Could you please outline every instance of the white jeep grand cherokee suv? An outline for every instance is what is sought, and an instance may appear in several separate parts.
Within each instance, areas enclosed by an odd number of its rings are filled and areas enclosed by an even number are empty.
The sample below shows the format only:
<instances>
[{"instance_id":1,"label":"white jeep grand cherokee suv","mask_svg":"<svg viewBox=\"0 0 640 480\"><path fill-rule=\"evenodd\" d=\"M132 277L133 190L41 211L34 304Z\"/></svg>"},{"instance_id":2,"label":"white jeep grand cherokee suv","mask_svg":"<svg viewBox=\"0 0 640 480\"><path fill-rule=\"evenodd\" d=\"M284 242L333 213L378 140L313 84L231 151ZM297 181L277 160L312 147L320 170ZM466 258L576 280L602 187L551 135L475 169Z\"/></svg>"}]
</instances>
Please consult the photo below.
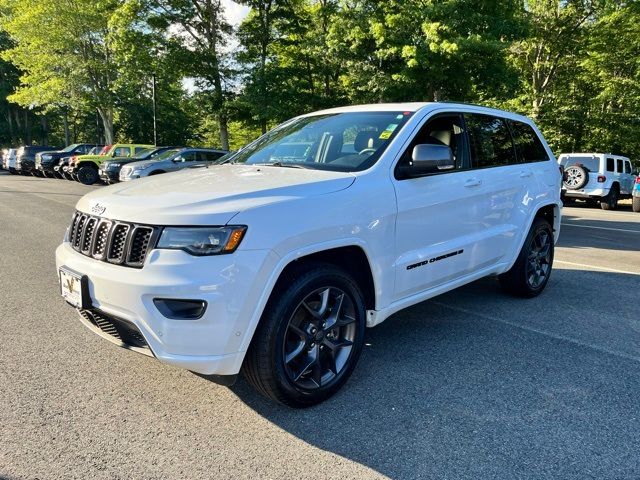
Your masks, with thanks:
<instances>
[{"instance_id":1,"label":"white jeep grand cherokee suv","mask_svg":"<svg viewBox=\"0 0 640 480\"><path fill-rule=\"evenodd\" d=\"M287 405L298 407L316 404L336 392L351 375L363 347L365 327L373 327L400 310L485 276L496 275L507 292L530 298L542 292L550 276L561 214L559 165L537 129L529 119L502 111L467 105L430 103L376 105L339 108L301 116L282 124L232 156L226 164L179 172L97 190L80 199L65 239L56 252L62 296L79 311L85 326L112 342L229 384L241 370L258 391Z\"/></svg>"},{"instance_id":2,"label":"white jeep grand cherokee suv","mask_svg":"<svg viewBox=\"0 0 640 480\"><path fill-rule=\"evenodd\" d=\"M599 202L602 210L616 210L619 199L631 198L635 177L630 159L626 157L608 154L590 153L572 153L570 154L561 154L558 161L564 169L564 177L562 189L562 198L581 199L592 202Z\"/></svg>"}]
</instances>

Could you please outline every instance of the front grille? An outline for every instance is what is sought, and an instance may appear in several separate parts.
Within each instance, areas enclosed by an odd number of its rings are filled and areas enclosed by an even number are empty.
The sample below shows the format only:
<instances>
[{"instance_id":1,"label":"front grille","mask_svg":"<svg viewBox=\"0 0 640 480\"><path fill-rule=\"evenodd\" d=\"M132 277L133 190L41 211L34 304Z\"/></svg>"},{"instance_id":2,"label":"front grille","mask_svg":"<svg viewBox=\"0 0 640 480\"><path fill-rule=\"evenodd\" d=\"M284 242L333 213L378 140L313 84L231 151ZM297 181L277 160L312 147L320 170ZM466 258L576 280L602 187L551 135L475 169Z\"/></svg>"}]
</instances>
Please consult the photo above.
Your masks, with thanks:
<instances>
[{"instance_id":1,"label":"front grille","mask_svg":"<svg viewBox=\"0 0 640 480\"><path fill-rule=\"evenodd\" d=\"M139 348L148 350L148 354L152 355L151 351L142 333L138 330L136 326L129 322L107 314L97 309L88 309L79 311L84 318L94 326L98 328L103 332L113 337L121 342L126 346Z\"/></svg>"},{"instance_id":2,"label":"front grille","mask_svg":"<svg viewBox=\"0 0 640 480\"><path fill-rule=\"evenodd\" d=\"M92 216L76 211L71 223L69 240L72 247L78 252L102 261L135 268L141 268L145 261L147 254L153 247L160 231L158 227L115 221Z\"/></svg>"}]
</instances>

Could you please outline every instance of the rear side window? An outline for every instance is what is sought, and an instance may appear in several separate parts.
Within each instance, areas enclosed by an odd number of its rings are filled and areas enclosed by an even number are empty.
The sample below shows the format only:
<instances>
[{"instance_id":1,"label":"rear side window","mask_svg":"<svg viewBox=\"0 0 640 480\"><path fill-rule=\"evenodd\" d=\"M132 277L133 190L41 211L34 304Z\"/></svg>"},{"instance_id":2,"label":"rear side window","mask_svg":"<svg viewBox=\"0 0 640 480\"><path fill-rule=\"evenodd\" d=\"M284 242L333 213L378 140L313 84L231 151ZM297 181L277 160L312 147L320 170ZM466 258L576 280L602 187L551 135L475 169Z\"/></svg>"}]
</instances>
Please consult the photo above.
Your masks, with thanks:
<instances>
[{"instance_id":1,"label":"rear side window","mask_svg":"<svg viewBox=\"0 0 640 480\"><path fill-rule=\"evenodd\" d=\"M624 164L624 173L629 174L631 173L631 166L630 161L625 161Z\"/></svg>"},{"instance_id":2,"label":"rear side window","mask_svg":"<svg viewBox=\"0 0 640 480\"><path fill-rule=\"evenodd\" d=\"M533 128L528 124L521 122L508 120L512 132L513 138L520 161L525 163L545 161L549 160L547 153L540 139Z\"/></svg>"},{"instance_id":3,"label":"rear side window","mask_svg":"<svg viewBox=\"0 0 640 480\"><path fill-rule=\"evenodd\" d=\"M623 173L623 160L621 159L617 159L617 173Z\"/></svg>"},{"instance_id":4,"label":"rear side window","mask_svg":"<svg viewBox=\"0 0 640 480\"><path fill-rule=\"evenodd\" d=\"M134 155L138 155L140 153L146 150L148 150L148 147L135 147L134 151Z\"/></svg>"},{"instance_id":5,"label":"rear side window","mask_svg":"<svg viewBox=\"0 0 640 480\"><path fill-rule=\"evenodd\" d=\"M465 118L467 126L471 152L472 164L473 168L482 168L508 165L517 163L514 147L510 133L504 120L496 117L478 114L465 114Z\"/></svg>"},{"instance_id":6,"label":"rear side window","mask_svg":"<svg viewBox=\"0 0 640 480\"><path fill-rule=\"evenodd\" d=\"M609 172L614 172L615 170L615 164L614 159L610 158L606 158L607 166L606 170Z\"/></svg>"}]
</instances>

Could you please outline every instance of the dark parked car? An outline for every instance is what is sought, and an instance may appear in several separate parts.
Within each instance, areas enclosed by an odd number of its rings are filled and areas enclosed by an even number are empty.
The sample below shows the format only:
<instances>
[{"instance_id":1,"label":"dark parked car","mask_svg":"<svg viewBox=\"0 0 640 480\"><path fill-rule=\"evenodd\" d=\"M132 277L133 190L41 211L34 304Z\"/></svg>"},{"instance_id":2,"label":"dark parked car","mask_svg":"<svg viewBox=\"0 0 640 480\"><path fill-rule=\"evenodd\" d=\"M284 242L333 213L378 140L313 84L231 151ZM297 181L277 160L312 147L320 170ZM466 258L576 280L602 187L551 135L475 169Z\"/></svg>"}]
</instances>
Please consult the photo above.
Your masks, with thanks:
<instances>
[{"instance_id":1,"label":"dark parked car","mask_svg":"<svg viewBox=\"0 0 640 480\"><path fill-rule=\"evenodd\" d=\"M166 146L161 147L149 148L132 157L117 157L102 163L99 170L100 179L109 184L119 182L119 176L121 167L129 163L153 159L164 152L171 149L183 148L185 147Z\"/></svg>"},{"instance_id":2,"label":"dark parked car","mask_svg":"<svg viewBox=\"0 0 640 480\"><path fill-rule=\"evenodd\" d=\"M83 143L78 144L73 144L61 150L55 151L45 151L37 153L35 157L35 168L46 176L54 176L56 172L55 172L54 167L59 165L61 159L75 155L82 155L87 154L95 147L102 147L102 145Z\"/></svg>"},{"instance_id":3,"label":"dark parked car","mask_svg":"<svg viewBox=\"0 0 640 480\"><path fill-rule=\"evenodd\" d=\"M18 149L16 156L16 170L22 174L33 174L39 176L43 176L39 172L35 170L35 155L40 152L56 150L56 147L46 146L25 146Z\"/></svg>"}]
</instances>

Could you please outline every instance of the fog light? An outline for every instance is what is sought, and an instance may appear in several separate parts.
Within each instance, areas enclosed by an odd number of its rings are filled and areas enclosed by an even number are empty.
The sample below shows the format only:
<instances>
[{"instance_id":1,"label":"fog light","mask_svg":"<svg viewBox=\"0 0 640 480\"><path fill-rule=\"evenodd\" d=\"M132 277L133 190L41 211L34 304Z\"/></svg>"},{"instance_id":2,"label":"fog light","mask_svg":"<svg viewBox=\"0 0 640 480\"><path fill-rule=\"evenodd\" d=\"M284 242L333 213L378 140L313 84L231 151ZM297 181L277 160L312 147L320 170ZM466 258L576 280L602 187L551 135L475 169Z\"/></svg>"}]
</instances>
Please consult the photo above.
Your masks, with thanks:
<instances>
[{"instance_id":1,"label":"fog light","mask_svg":"<svg viewBox=\"0 0 640 480\"><path fill-rule=\"evenodd\" d=\"M194 320L202 317L207 307L207 302L202 300L165 299L154 299L154 303L156 307L162 315L170 319L179 320Z\"/></svg>"}]
</instances>

